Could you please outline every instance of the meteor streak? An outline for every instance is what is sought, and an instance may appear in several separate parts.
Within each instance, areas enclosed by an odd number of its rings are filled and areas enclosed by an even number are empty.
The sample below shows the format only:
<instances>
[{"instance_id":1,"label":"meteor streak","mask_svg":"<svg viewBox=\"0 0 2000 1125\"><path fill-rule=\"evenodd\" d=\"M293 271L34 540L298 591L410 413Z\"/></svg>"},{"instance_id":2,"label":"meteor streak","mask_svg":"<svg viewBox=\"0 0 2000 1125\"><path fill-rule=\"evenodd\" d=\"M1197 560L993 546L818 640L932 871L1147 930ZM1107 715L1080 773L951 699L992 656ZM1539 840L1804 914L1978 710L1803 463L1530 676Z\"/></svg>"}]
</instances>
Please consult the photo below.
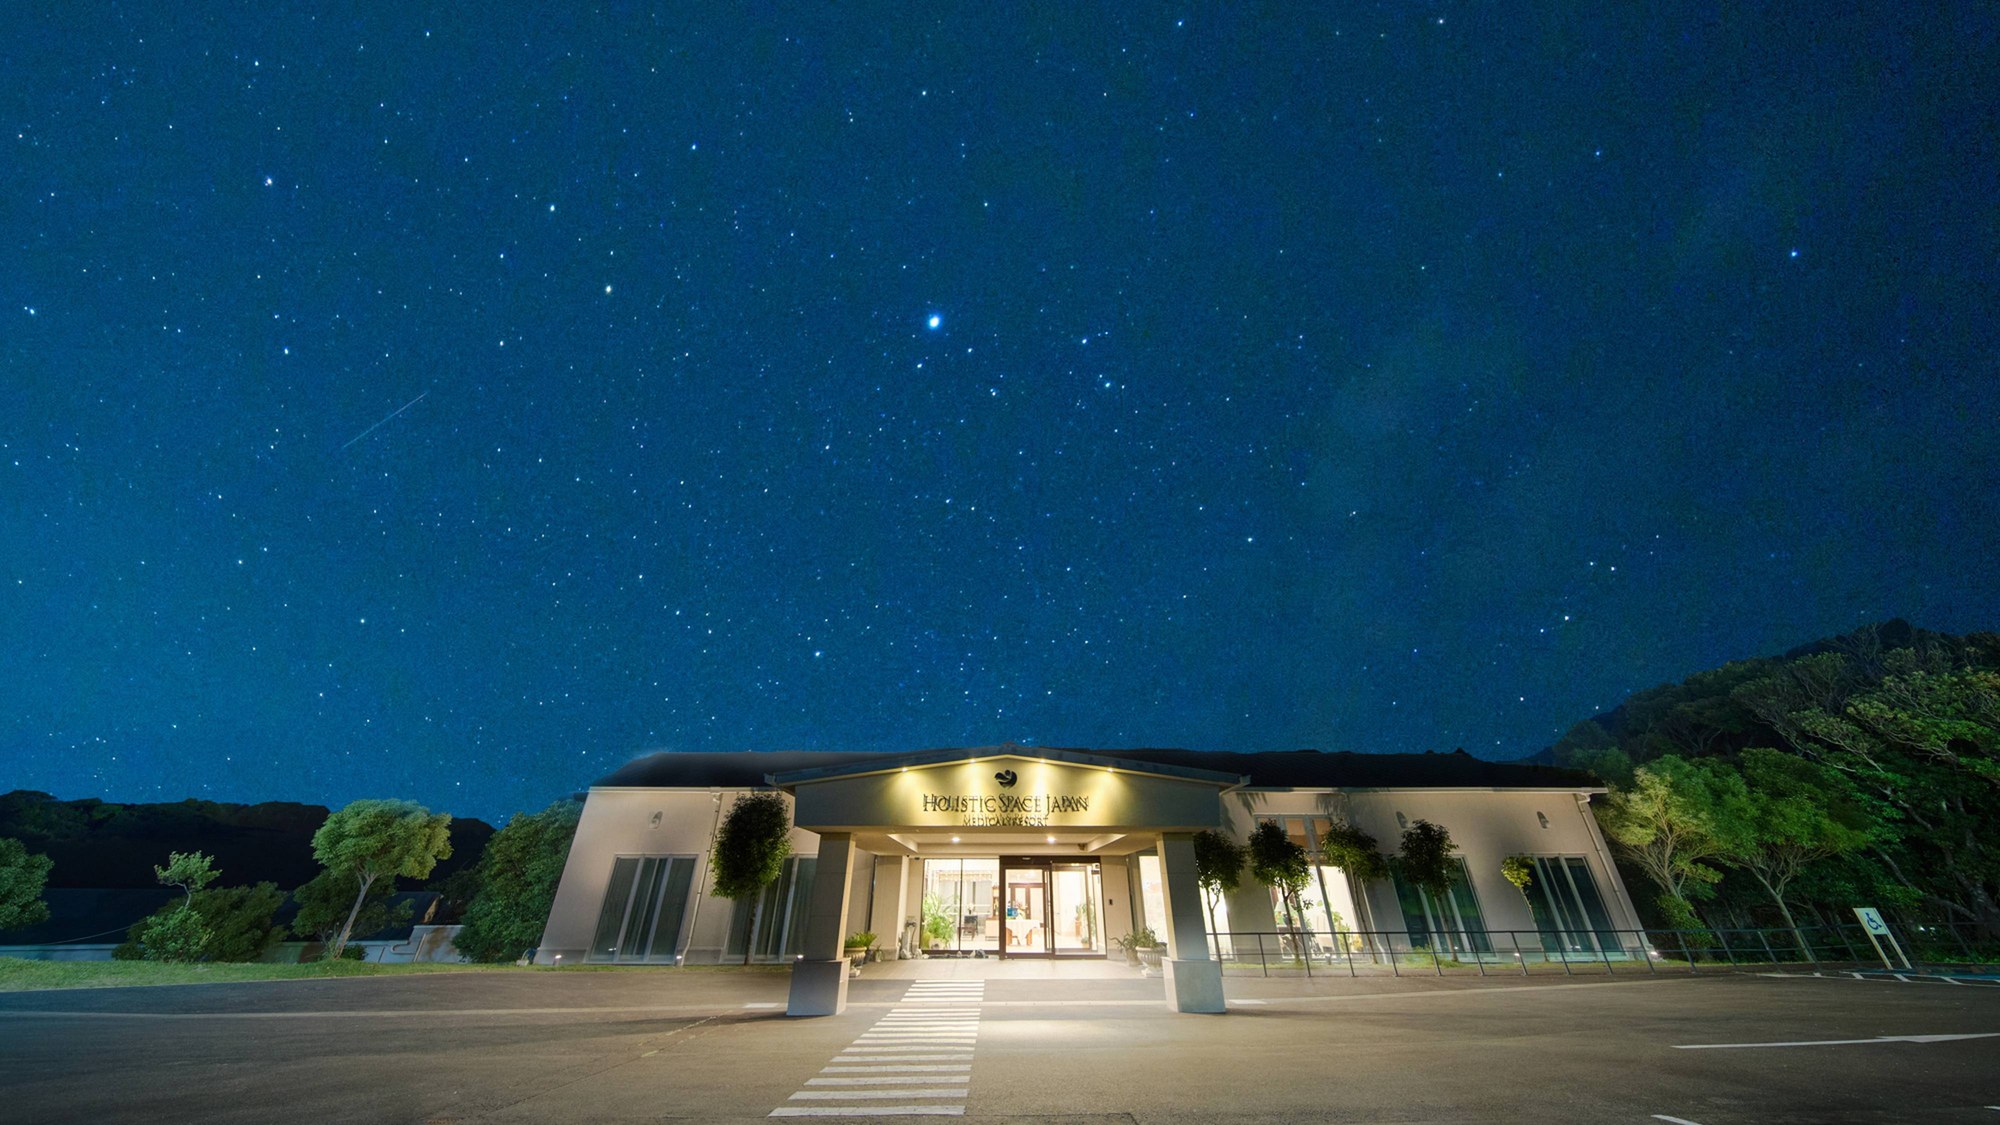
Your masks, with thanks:
<instances>
[{"instance_id":1,"label":"meteor streak","mask_svg":"<svg viewBox=\"0 0 2000 1125\"><path fill-rule=\"evenodd\" d=\"M340 447L343 451L364 438L378 428L410 408L427 396L427 390L385 417L381 419L350 439Z\"/></svg>"}]
</instances>

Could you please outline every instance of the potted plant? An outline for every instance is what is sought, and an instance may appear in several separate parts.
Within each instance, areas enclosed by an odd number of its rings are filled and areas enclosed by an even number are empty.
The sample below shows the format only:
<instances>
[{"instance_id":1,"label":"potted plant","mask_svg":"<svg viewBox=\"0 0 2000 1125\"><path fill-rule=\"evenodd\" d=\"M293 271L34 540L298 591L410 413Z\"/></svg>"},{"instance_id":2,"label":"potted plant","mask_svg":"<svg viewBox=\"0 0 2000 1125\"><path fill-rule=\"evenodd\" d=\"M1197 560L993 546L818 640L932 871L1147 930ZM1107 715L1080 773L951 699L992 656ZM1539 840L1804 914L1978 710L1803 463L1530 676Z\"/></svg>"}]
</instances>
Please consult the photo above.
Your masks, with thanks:
<instances>
[{"instance_id":1,"label":"potted plant","mask_svg":"<svg viewBox=\"0 0 2000 1125\"><path fill-rule=\"evenodd\" d=\"M926 950L949 945L952 941L955 933L954 916L942 896L927 893L922 900L922 934Z\"/></svg>"},{"instance_id":2,"label":"potted plant","mask_svg":"<svg viewBox=\"0 0 2000 1125\"><path fill-rule=\"evenodd\" d=\"M877 935L871 931L858 931L847 936L844 943L844 951L853 965L857 968L867 960L877 939Z\"/></svg>"},{"instance_id":3,"label":"potted plant","mask_svg":"<svg viewBox=\"0 0 2000 1125\"><path fill-rule=\"evenodd\" d=\"M1129 965L1140 967L1146 975L1155 975L1160 957L1161 944L1151 928L1141 928L1136 932L1114 939L1114 943L1122 950Z\"/></svg>"}]
</instances>

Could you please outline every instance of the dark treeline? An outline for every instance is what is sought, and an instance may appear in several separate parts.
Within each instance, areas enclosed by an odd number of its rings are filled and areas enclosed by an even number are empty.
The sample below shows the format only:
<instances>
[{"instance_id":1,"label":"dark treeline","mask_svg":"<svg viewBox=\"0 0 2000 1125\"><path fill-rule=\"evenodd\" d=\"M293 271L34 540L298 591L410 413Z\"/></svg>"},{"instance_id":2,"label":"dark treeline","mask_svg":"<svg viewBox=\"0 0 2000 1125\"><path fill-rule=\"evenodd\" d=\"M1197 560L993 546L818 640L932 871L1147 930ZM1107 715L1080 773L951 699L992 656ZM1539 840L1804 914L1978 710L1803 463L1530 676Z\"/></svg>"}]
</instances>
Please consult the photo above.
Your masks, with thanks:
<instances>
[{"instance_id":1,"label":"dark treeline","mask_svg":"<svg viewBox=\"0 0 2000 1125\"><path fill-rule=\"evenodd\" d=\"M306 884L322 869L312 854L312 835L330 816L327 807L286 802L269 802L251 805L196 800L151 804L127 804L90 799L65 801L38 791L19 790L0 795L0 836L20 840L30 852L46 855L54 862L46 884L52 888L155 888L154 867L171 851L199 851L210 856L233 884L268 882L287 890ZM495 828L477 819L454 819L451 825L452 855L439 863L430 880L434 885L476 864Z\"/></svg>"}]
</instances>

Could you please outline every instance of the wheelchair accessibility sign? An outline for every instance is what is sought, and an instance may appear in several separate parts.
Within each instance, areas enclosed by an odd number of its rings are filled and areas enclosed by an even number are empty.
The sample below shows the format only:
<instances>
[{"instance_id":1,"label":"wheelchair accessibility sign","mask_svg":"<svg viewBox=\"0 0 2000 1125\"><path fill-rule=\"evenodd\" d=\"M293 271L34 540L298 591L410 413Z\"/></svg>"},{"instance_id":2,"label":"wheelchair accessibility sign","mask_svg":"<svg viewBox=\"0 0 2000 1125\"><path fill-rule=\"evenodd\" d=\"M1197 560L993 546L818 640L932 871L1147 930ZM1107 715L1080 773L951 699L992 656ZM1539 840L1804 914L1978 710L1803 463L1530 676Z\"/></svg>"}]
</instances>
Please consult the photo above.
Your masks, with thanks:
<instances>
[{"instance_id":1,"label":"wheelchair accessibility sign","mask_svg":"<svg viewBox=\"0 0 2000 1125\"><path fill-rule=\"evenodd\" d=\"M1894 935L1876 908L1866 907L1855 907L1854 912L1864 929L1877 955L1886 967L1893 971L1897 967L1882 946L1885 939L1904 969L1911 968L1911 963Z\"/></svg>"}]
</instances>

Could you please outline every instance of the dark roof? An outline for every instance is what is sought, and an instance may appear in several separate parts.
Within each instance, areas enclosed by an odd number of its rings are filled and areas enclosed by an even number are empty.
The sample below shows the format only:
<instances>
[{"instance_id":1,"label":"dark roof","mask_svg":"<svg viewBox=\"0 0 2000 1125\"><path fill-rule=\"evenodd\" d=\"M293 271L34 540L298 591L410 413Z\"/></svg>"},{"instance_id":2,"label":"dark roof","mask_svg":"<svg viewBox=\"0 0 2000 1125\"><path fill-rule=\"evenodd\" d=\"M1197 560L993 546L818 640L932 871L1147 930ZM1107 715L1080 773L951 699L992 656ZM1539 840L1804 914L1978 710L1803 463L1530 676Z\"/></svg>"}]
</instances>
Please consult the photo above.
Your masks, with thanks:
<instances>
[{"instance_id":1,"label":"dark roof","mask_svg":"<svg viewBox=\"0 0 2000 1125\"><path fill-rule=\"evenodd\" d=\"M1584 772L1548 766L1487 762L1464 753L1370 754L1308 750L1245 753L1172 749L1098 750L1063 748L1062 753L1248 776L1253 788L1595 788L1601 784ZM786 751L749 751L733 753L659 752L636 758L594 784L599 787L724 788L762 788L768 775L908 759L910 754L891 752ZM1017 752L1031 756L1047 748L1008 746L957 749L964 757ZM925 756L949 756L952 751L926 751Z\"/></svg>"}]
</instances>

